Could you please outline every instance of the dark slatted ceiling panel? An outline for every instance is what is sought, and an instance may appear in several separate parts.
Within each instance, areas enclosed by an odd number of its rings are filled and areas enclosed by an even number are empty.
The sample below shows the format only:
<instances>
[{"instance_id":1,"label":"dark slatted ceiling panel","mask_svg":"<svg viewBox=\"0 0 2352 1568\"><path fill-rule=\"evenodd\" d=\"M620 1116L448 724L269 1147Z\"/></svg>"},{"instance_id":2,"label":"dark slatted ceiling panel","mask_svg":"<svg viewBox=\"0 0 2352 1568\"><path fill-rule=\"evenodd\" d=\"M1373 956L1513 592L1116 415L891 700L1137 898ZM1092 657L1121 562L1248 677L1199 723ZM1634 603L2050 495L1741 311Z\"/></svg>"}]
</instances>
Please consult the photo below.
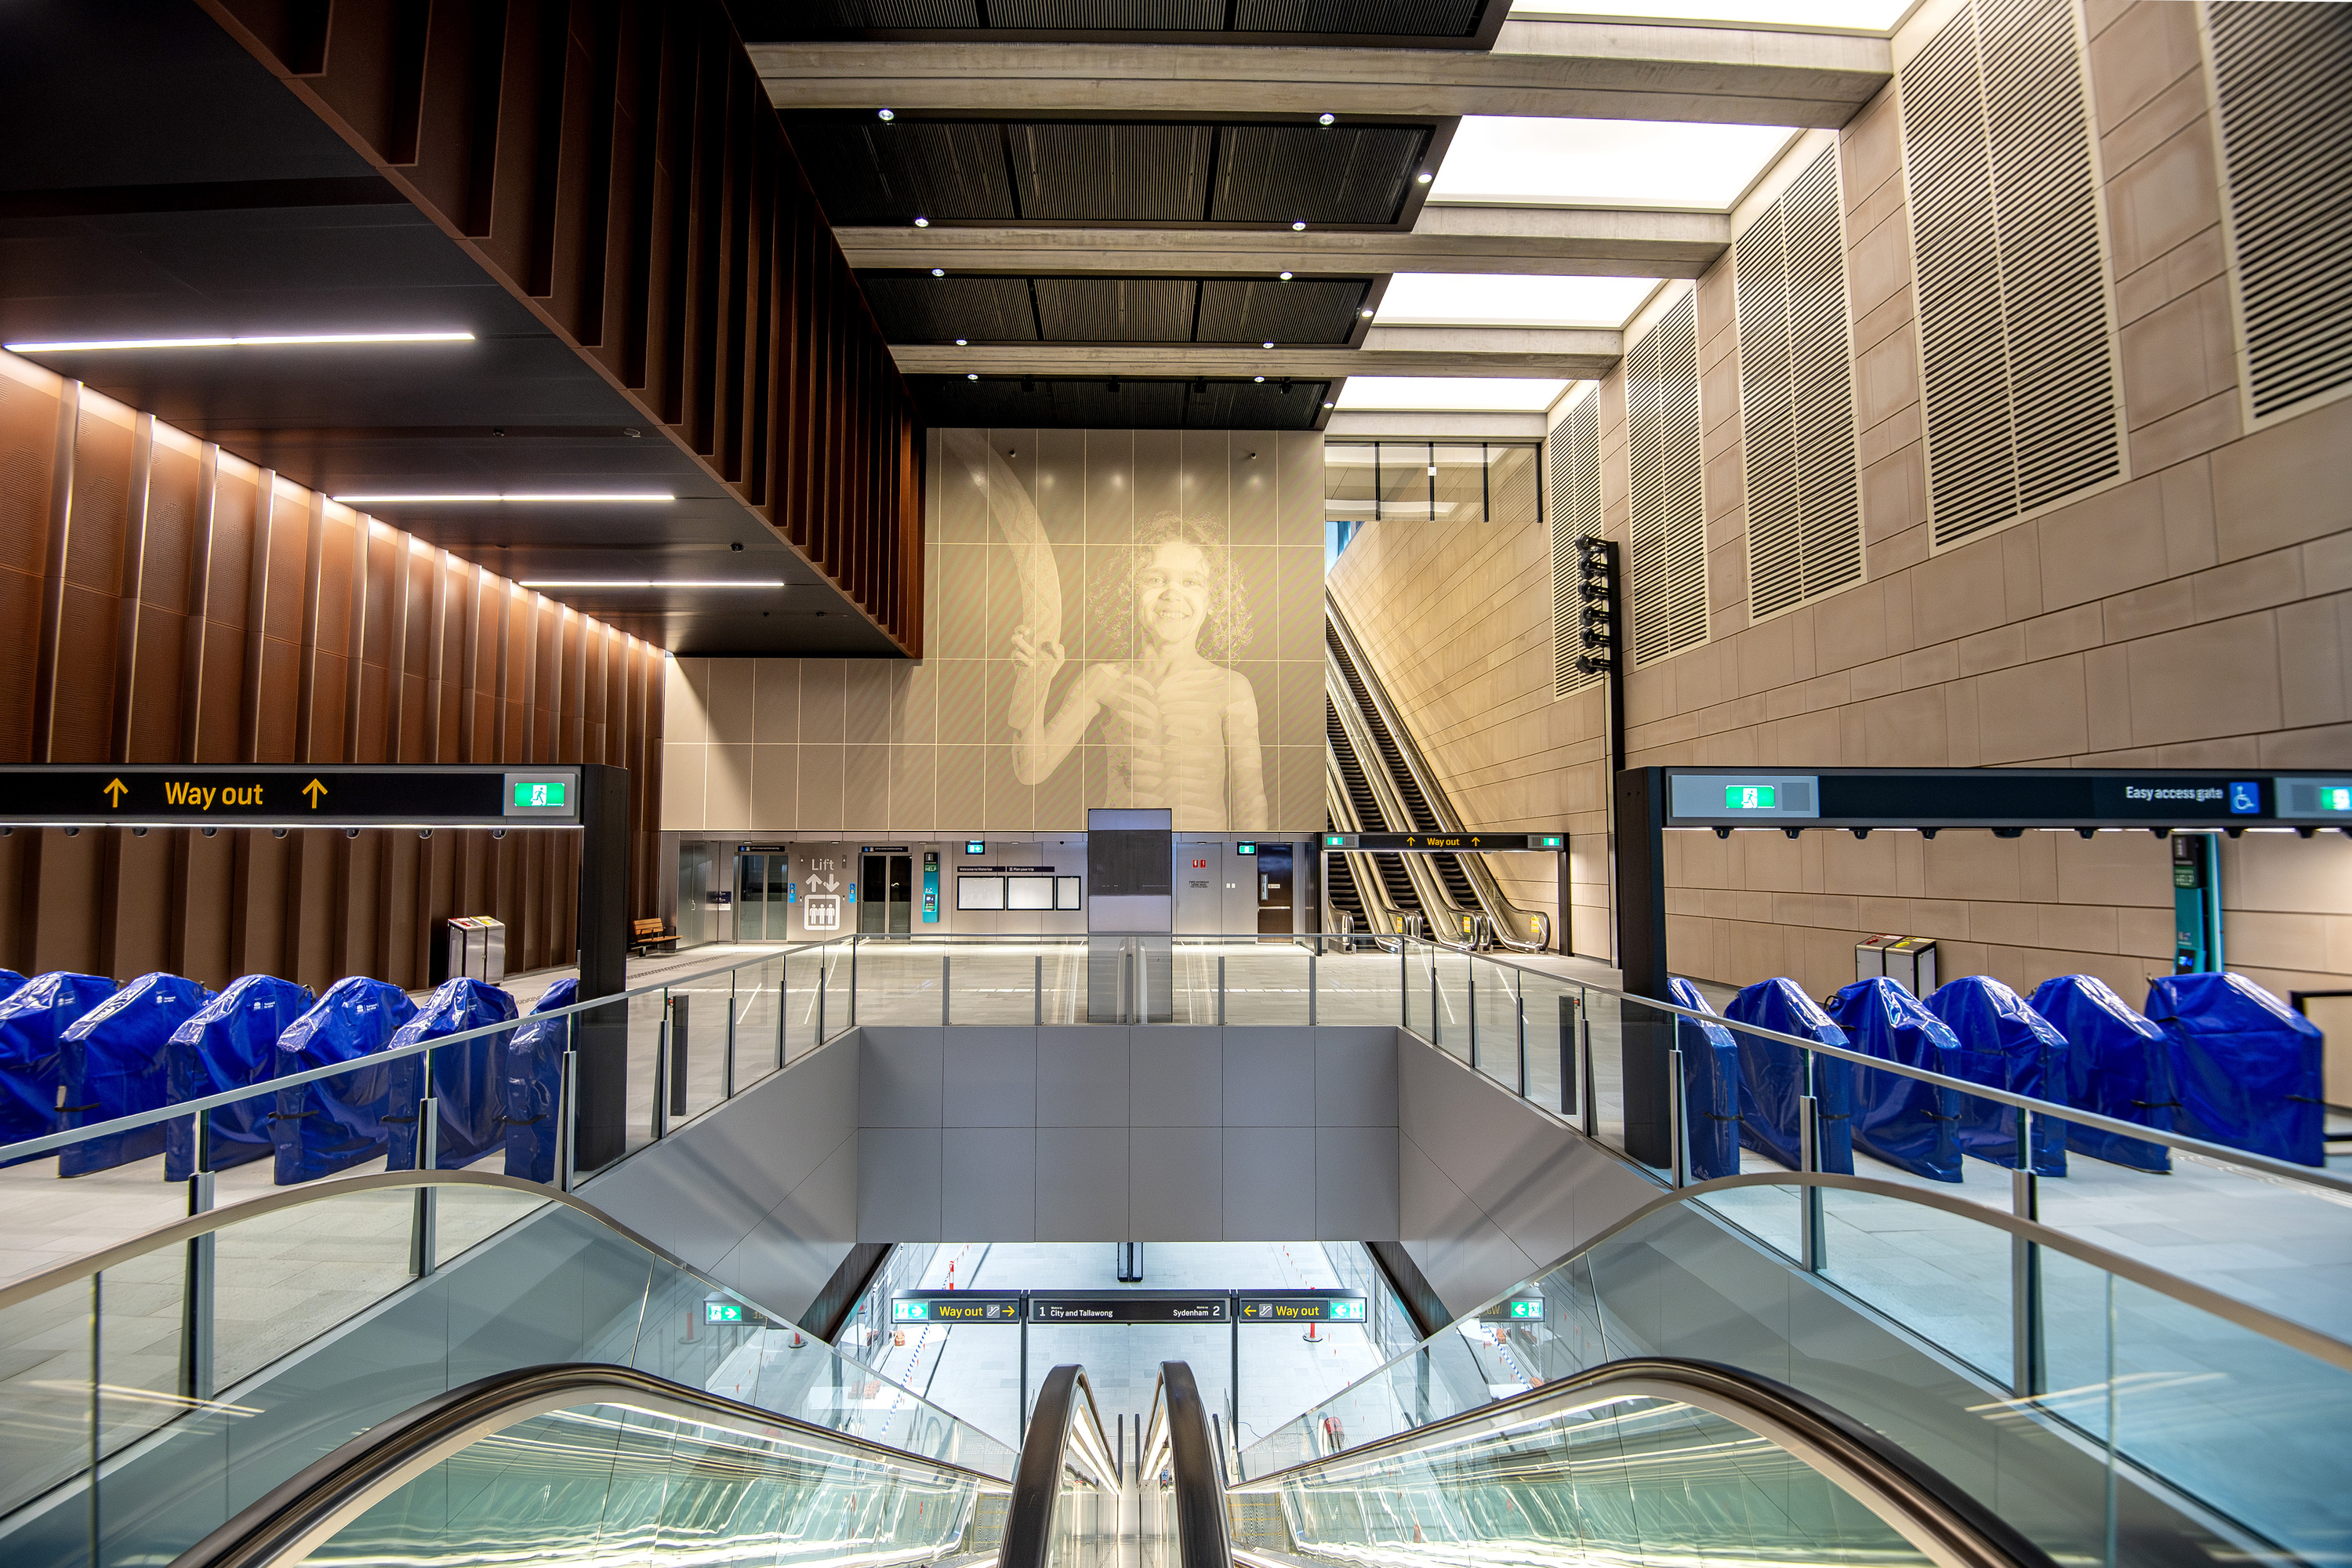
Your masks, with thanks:
<instances>
[{"instance_id":1,"label":"dark slatted ceiling panel","mask_svg":"<svg viewBox=\"0 0 2352 1568\"><path fill-rule=\"evenodd\" d=\"M1358 279L1215 279L1202 282L1196 342L1208 342L1345 343L1350 338L1357 322L1357 312L1369 291L1369 282Z\"/></svg>"},{"instance_id":2,"label":"dark slatted ceiling panel","mask_svg":"<svg viewBox=\"0 0 2352 1568\"><path fill-rule=\"evenodd\" d=\"M766 9L800 9L804 6L807 18L813 25L839 27L889 29L972 29L983 25L979 0L787 0L787 6ZM764 36L758 32L746 32L751 38Z\"/></svg>"},{"instance_id":3,"label":"dark slatted ceiling panel","mask_svg":"<svg viewBox=\"0 0 2352 1568\"><path fill-rule=\"evenodd\" d=\"M909 121L795 124L790 135L830 220L836 226L904 225L919 215L939 221L1009 221L1018 216L998 129L993 123Z\"/></svg>"},{"instance_id":4,"label":"dark slatted ceiling panel","mask_svg":"<svg viewBox=\"0 0 2352 1568\"><path fill-rule=\"evenodd\" d=\"M1012 125L1005 132L1019 191L1022 217L1041 221L1194 223L1205 217L1213 131L1204 124L1043 123Z\"/></svg>"},{"instance_id":5,"label":"dark slatted ceiling panel","mask_svg":"<svg viewBox=\"0 0 2352 1568\"><path fill-rule=\"evenodd\" d=\"M1070 342L1178 342L1191 339L1195 285L1191 279L1041 279L1034 281L1037 312L1045 341Z\"/></svg>"},{"instance_id":6,"label":"dark slatted ceiling panel","mask_svg":"<svg viewBox=\"0 0 2352 1568\"><path fill-rule=\"evenodd\" d=\"M1329 392L1328 381L1295 381L1286 392L1279 382L1210 381L1205 394L1192 381L1121 379L1115 393L1107 380L1030 379L987 377L976 382L955 376L916 376L908 379L928 424L936 426L1096 428L1311 429Z\"/></svg>"},{"instance_id":7,"label":"dark slatted ceiling panel","mask_svg":"<svg viewBox=\"0 0 2352 1568\"><path fill-rule=\"evenodd\" d=\"M989 26L998 29L1212 31L1224 26L1226 0L990 0L987 9Z\"/></svg>"},{"instance_id":8,"label":"dark slatted ceiling panel","mask_svg":"<svg viewBox=\"0 0 2352 1568\"><path fill-rule=\"evenodd\" d=\"M866 275L860 278L862 287L887 338L893 342L945 342L960 338L990 342L1035 342L1036 325L1027 279L1019 278Z\"/></svg>"},{"instance_id":9,"label":"dark slatted ceiling panel","mask_svg":"<svg viewBox=\"0 0 2352 1568\"><path fill-rule=\"evenodd\" d=\"M1286 224L1297 220L1335 225L1381 225L1397 220L1431 134L1425 128L1389 126L1239 125L1224 127L1211 219L1220 222Z\"/></svg>"},{"instance_id":10,"label":"dark slatted ceiling panel","mask_svg":"<svg viewBox=\"0 0 2352 1568\"><path fill-rule=\"evenodd\" d=\"M1482 10L1481 0L1236 0L1233 26L1236 32L1352 33L1434 37L1468 37L1475 31Z\"/></svg>"}]
</instances>

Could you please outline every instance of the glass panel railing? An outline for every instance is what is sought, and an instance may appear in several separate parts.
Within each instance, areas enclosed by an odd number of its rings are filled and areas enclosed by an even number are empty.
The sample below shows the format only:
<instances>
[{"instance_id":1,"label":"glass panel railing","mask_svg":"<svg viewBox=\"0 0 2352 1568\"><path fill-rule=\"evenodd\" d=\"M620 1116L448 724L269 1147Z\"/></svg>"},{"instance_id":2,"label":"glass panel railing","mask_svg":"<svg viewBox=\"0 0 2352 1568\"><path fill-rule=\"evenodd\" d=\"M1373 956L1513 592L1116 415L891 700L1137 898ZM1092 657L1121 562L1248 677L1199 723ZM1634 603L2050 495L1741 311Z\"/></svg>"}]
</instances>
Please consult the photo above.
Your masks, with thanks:
<instances>
[{"instance_id":1,"label":"glass panel railing","mask_svg":"<svg viewBox=\"0 0 2352 1568\"><path fill-rule=\"evenodd\" d=\"M833 1444L806 1430L685 1416L599 1403L539 1415L482 1438L386 1496L310 1554L311 1563L432 1563L443 1568L501 1568L513 1563L664 1560L713 1564L813 1563L908 1563L975 1554L994 1545L980 1500L1003 1493L977 1476Z\"/></svg>"},{"instance_id":2,"label":"glass panel railing","mask_svg":"<svg viewBox=\"0 0 2352 1568\"><path fill-rule=\"evenodd\" d=\"M1787 1450L1717 1415L1658 1398L1613 1398L1599 1404L1579 1398L1523 1414L1504 1430L1461 1433L1444 1445L1322 1466L1269 1487L1236 1489L1235 1501L1270 1492L1282 1507L1263 1511L1260 1532L1280 1539L1239 1541L1300 1561L1359 1568L1425 1568L1430 1562L1591 1562L1672 1568L1700 1563L1908 1565L1930 1561L1867 1507Z\"/></svg>"},{"instance_id":3,"label":"glass panel railing","mask_svg":"<svg viewBox=\"0 0 2352 1568\"><path fill-rule=\"evenodd\" d=\"M1843 1245L1854 1257L1826 1292L1796 1286L1787 1260L1747 1246L1695 1204L1649 1213L1510 1292L1244 1451L1244 1472L1256 1477L1451 1416L1613 1360L1654 1355L1708 1361L1783 1382L1937 1459L1943 1471L2063 1561L2105 1562L2119 1528L2198 1535L2209 1515L2248 1542L2321 1563L2352 1549L2352 1527L2335 1500L2352 1428L2352 1352L2250 1309L2210 1310L2040 1243L2028 1248L2001 1226L1904 1196L1829 1189L1832 1259ZM2032 1393L2013 1394L2013 1345L2032 1357ZM2021 1298L2011 1287L2018 1273L2046 1283ZM2188 1512L2164 1500L2168 1489L2189 1500Z\"/></svg>"},{"instance_id":4,"label":"glass panel railing","mask_svg":"<svg viewBox=\"0 0 2352 1568\"><path fill-rule=\"evenodd\" d=\"M1310 1023L1310 989L1318 969L1311 944L1287 939L1256 942L1227 942L1219 944L1224 987L1224 1022L1230 1026L1279 1025L1302 1026Z\"/></svg>"},{"instance_id":5,"label":"glass panel railing","mask_svg":"<svg viewBox=\"0 0 2352 1568\"><path fill-rule=\"evenodd\" d=\"M43 1290L32 1280L0 1304L0 1562L26 1564L170 1560L242 1506L355 1432L437 1394L493 1373L558 1362L629 1365L824 1428L1008 1477L1012 1450L835 1352L541 1188L475 1177L448 1178L425 1188L378 1175L221 1211L207 1230L165 1240ZM433 1242L439 1266L421 1277L414 1267L420 1238ZM418 1225L420 1192L431 1192L437 1225ZM92 1457L107 1465L95 1503L88 1498Z\"/></svg>"}]
</instances>

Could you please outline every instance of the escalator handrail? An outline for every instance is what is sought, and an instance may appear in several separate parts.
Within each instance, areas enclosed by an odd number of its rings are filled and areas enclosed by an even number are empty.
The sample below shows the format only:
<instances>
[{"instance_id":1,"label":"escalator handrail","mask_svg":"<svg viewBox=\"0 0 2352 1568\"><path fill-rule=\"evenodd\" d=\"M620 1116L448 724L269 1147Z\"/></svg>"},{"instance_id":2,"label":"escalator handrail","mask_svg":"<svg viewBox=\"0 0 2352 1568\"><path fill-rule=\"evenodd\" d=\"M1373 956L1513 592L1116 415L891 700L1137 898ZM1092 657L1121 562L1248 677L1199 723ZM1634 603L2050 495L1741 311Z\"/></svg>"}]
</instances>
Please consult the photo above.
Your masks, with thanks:
<instances>
[{"instance_id":1,"label":"escalator handrail","mask_svg":"<svg viewBox=\"0 0 2352 1568\"><path fill-rule=\"evenodd\" d=\"M1460 1436L1465 1428L1490 1429L1510 1425L1523 1412L1557 1403L1594 1405L1633 1396L1682 1404L1726 1419L1794 1456L1841 1487L1941 1568L2053 1568L2053 1560L2039 1546L1923 1460L1862 1423L1802 1392L1770 1379L1706 1361L1656 1357L1613 1362L1535 1387L1510 1398L1239 1484L1235 1492L1271 1491L1316 1469L1372 1461Z\"/></svg>"},{"instance_id":2,"label":"escalator handrail","mask_svg":"<svg viewBox=\"0 0 2352 1568\"><path fill-rule=\"evenodd\" d=\"M1203 1400L1187 1362L1162 1362L1156 1382L1148 1431L1139 1443L1138 1488L1145 1486L1166 1455L1171 1480L1179 1552L1178 1568L1232 1568L1233 1558L1224 1483Z\"/></svg>"},{"instance_id":3,"label":"escalator handrail","mask_svg":"<svg viewBox=\"0 0 2352 1568\"><path fill-rule=\"evenodd\" d=\"M1090 1384L1082 1366L1067 1363L1053 1367L1042 1382L1016 1465L999 1559L999 1568L1046 1568L1055 1554L1055 1513L1063 1491L1064 1471L1074 1467L1090 1472L1097 1485L1118 1491L1118 1461L1103 1428Z\"/></svg>"},{"instance_id":4,"label":"escalator handrail","mask_svg":"<svg viewBox=\"0 0 2352 1568\"><path fill-rule=\"evenodd\" d=\"M261 1568L298 1563L386 1496L469 1445L534 1416L588 1404L616 1404L698 1424L717 1424L761 1436L800 1437L824 1447L852 1449L866 1458L969 1479L987 1490L1003 1490L1005 1482L946 1460L933 1459L758 1408L633 1368L604 1363L555 1363L500 1373L430 1398L363 1431L267 1492L175 1559L172 1568Z\"/></svg>"}]
</instances>

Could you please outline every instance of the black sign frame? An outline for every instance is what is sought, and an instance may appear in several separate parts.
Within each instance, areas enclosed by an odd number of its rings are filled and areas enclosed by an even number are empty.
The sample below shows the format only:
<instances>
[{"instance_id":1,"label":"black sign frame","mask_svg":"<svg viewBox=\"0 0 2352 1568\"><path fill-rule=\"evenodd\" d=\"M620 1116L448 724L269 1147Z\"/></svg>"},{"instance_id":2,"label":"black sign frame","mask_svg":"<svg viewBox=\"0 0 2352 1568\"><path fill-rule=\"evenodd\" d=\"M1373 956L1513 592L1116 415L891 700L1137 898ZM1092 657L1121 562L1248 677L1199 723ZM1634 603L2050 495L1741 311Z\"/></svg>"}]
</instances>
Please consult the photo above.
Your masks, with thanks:
<instances>
[{"instance_id":1,"label":"black sign frame","mask_svg":"<svg viewBox=\"0 0 2352 1568\"><path fill-rule=\"evenodd\" d=\"M1027 1322L1036 1327L1135 1326L1229 1327L1234 1321L1232 1291L1083 1290L1029 1291ZM1071 1312L1084 1308L1084 1316L1044 1314Z\"/></svg>"},{"instance_id":2,"label":"black sign frame","mask_svg":"<svg viewBox=\"0 0 2352 1568\"><path fill-rule=\"evenodd\" d=\"M459 827L579 829L587 824L582 765L434 764L230 764L19 765L0 767L0 822L22 826ZM562 784L562 805L519 805L518 789Z\"/></svg>"}]
</instances>

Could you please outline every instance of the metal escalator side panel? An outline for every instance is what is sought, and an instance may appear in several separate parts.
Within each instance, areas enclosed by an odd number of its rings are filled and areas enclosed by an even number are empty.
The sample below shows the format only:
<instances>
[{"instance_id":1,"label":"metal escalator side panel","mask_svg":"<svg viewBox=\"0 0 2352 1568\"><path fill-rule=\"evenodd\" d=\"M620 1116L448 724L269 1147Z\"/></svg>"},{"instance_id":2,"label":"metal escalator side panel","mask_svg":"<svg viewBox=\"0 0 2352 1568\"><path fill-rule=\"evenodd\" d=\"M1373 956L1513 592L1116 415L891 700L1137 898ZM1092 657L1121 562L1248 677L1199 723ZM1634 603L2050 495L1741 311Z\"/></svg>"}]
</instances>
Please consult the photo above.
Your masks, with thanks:
<instances>
[{"instance_id":1,"label":"metal escalator side panel","mask_svg":"<svg viewBox=\"0 0 2352 1568\"><path fill-rule=\"evenodd\" d=\"M618 1365L562 1363L499 1373L427 1400L362 1432L266 1493L175 1559L172 1568L272 1568L301 1563L376 1507L453 1457L539 1418L587 1406L608 1406L678 1422L704 1436L696 1458L680 1461L681 1467L705 1466L711 1437L733 1442L732 1468L738 1474L761 1450L788 1447L849 1460L871 1472L897 1473L940 1492L951 1508L922 1510L927 1537L905 1544L908 1563L938 1557L970 1523L982 1493L1005 1490L1004 1482L944 1461L929 1459L764 1411L657 1375ZM527 1458L545 1459L544 1442L510 1444ZM538 1468L524 1465L528 1490L539 1494L543 1478ZM777 1458L776 1473L808 1463ZM456 1566L465 1557L436 1552L435 1559Z\"/></svg>"},{"instance_id":2,"label":"metal escalator side panel","mask_svg":"<svg viewBox=\"0 0 2352 1568\"><path fill-rule=\"evenodd\" d=\"M1608 1363L1486 1407L1239 1484L1236 1495L1279 1494L1290 1540L1286 1556L1313 1562L1376 1563L1421 1539L1423 1498L1449 1531L1444 1544L1478 1553L1541 1544L1530 1511L1539 1500L1561 1517L1546 1520L1549 1532L1566 1530L1603 1559L1620 1543L1640 1559L1795 1561L1794 1552L1826 1552L1818 1561L1902 1562L1904 1546L1937 1568L2053 1568L2050 1555L2005 1520L1908 1450L1812 1397L1772 1380L1705 1362L1647 1357ZM1801 1510L1705 1507L1708 1487L1721 1488L1733 1503L1752 1489L1793 1500L1800 1469L1827 1483L1858 1510L1824 1497L1810 1521ZM1682 1503L1637 1520L1610 1507L1613 1489L1638 1500L1645 1487ZM1517 1494L1512 1509L1452 1507L1454 1497L1506 1485ZM1407 1506L1394 1518L1372 1519L1360 1506L1366 1495L1393 1497ZM1874 1543L1854 1516L1864 1510L1888 1535Z\"/></svg>"}]
</instances>

